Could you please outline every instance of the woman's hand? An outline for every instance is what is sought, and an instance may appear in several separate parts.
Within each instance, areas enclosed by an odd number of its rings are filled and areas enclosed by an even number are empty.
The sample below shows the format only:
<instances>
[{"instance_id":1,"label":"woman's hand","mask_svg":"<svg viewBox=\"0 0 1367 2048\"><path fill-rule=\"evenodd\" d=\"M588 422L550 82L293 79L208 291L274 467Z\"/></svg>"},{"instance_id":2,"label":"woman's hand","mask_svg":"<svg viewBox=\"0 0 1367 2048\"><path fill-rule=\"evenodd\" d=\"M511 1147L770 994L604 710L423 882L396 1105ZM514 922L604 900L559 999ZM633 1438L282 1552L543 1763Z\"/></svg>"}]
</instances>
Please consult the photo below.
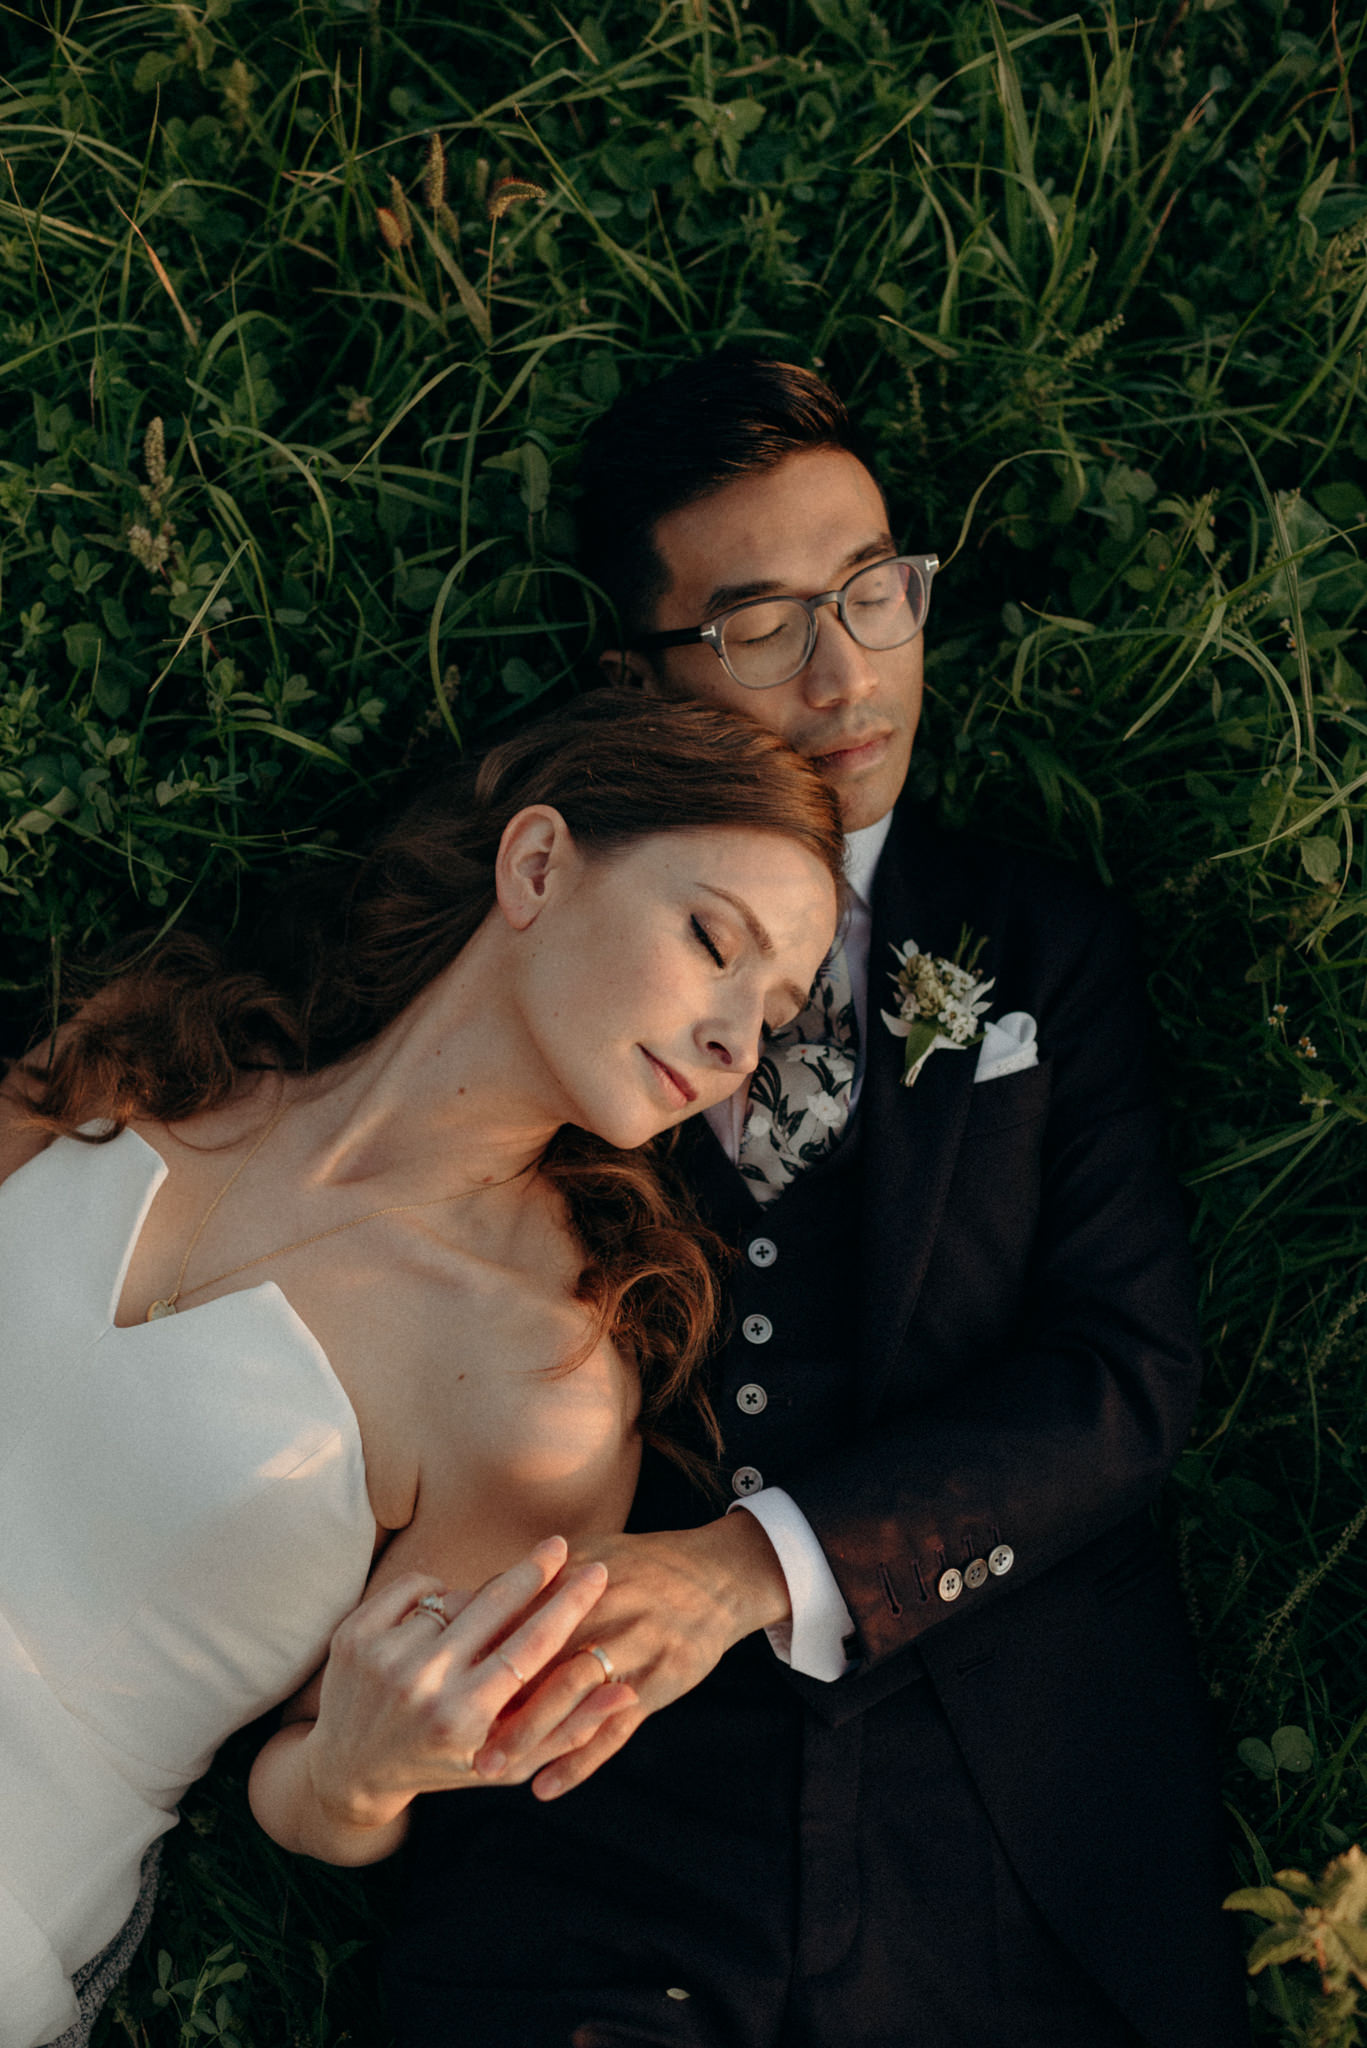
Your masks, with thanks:
<instances>
[{"instance_id":1,"label":"woman's hand","mask_svg":"<svg viewBox=\"0 0 1367 2048\"><path fill-rule=\"evenodd\" d=\"M281 1845L334 1862L370 1863L392 1852L406 1831L408 1802L419 1792L521 1780L494 1748L475 1759L496 1720L561 1651L601 1597L608 1581L605 1566L593 1562L564 1571L569 1546L559 1537L539 1543L526 1559L493 1579L471 1598L444 1592L436 1580L415 1574L396 1580L362 1604L335 1632L318 1696L317 1719L285 1726L263 1749L253 1770L249 1794L259 1822ZM614 1714L637 1703L630 1687L607 1682L599 1660L579 1656L571 1683L560 1683L541 1705L529 1701L522 1711L535 1718L538 1748L572 1751L588 1743Z\"/></svg>"},{"instance_id":2,"label":"woman's hand","mask_svg":"<svg viewBox=\"0 0 1367 2048\"><path fill-rule=\"evenodd\" d=\"M756 1516L739 1512L693 1529L594 1538L594 1549L610 1570L610 1588L567 1644L565 1655L498 1723L488 1746L476 1759L476 1769L504 1784L534 1777L533 1792L541 1799L555 1798L581 1784L623 1745L645 1718L698 1684L734 1644L753 1631L791 1619L787 1584L776 1553ZM570 1700L587 1664L600 1658L625 1679L626 1712L606 1719L589 1739L568 1746L540 1733L560 1702Z\"/></svg>"}]
</instances>

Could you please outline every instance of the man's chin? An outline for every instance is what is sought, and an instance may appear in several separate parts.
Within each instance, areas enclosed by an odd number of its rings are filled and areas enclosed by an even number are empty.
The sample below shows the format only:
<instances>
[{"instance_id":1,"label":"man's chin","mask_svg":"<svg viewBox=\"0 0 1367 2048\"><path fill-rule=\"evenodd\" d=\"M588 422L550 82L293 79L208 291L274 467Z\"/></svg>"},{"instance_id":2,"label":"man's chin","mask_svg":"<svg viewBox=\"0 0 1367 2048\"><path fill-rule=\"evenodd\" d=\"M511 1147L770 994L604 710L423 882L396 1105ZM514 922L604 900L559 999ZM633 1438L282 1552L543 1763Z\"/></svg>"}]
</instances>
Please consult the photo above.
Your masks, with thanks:
<instances>
[{"instance_id":1,"label":"man's chin","mask_svg":"<svg viewBox=\"0 0 1367 2048\"><path fill-rule=\"evenodd\" d=\"M845 833L859 830L878 821L894 806L905 780L909 757L904 758L891 738L876 752L852 760L845 754L812 758L813 764L830 784L839 799Z\"/></svg>"}]
</instances>

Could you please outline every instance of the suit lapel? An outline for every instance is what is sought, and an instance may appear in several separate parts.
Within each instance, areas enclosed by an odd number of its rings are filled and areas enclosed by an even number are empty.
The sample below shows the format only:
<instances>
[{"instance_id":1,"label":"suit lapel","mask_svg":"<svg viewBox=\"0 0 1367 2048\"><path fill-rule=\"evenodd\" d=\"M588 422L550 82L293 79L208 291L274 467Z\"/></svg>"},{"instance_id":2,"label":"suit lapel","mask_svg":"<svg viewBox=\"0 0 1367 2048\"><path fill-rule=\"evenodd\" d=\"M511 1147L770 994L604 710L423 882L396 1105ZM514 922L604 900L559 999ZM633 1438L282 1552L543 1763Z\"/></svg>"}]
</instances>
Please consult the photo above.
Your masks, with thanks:
<instances>
[{"instance_id":1,"label":"suit lapel","mask_svg":"<svg viewBox=\"0 0 1367 2048\"><path fill-rule=\"evenodd\" d=\"M874 894L868 994L868 1046L860 1109L865 1151L860 1412L866 1421L875 1413L913 1312L937 1234L970 1102L977 1050L933 1052L911 1090L902 1084L903 1044L884 1025L879 1011L892 1006L893 947L913 939L922 951L954 957L966 926L971 940L986 939L977 969L984 977L995 974L1004 890L969 843L945 839L910 812L897 815L880 863Z\"/></svg>"}]
</instances>

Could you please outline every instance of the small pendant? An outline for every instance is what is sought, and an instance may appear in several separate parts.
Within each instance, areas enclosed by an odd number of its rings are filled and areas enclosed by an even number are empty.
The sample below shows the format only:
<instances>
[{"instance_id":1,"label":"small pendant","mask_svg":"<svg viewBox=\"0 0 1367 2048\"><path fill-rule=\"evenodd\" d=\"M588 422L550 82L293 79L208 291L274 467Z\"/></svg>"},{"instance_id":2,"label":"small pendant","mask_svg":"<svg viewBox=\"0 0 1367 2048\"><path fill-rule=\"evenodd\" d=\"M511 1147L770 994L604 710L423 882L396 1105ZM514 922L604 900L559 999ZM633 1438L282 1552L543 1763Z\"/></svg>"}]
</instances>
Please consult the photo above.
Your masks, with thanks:
<instances>
[{"instance_id":1,"label":"small pendant","mask_svg":"<svg viewBox=\"0 0 1367 2048\"><path fill-rule=\"evenodd\" d=\"M152 1302L146 1312L145 1321L150 1322L175 1315L177 1311L174 1301L169 1299L157 1299Z\"/></svg>"}]
</instances>

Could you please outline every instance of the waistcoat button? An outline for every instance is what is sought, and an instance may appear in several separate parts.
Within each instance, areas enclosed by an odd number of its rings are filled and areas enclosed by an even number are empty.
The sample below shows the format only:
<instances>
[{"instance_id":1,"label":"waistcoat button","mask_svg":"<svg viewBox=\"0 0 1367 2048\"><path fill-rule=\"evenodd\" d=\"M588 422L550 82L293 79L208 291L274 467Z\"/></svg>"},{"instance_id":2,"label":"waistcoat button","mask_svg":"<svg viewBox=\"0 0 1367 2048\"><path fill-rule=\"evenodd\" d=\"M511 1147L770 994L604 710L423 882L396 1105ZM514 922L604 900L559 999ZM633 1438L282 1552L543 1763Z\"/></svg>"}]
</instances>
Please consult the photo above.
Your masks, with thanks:
<instances>
[{"instance_id":1,"label":"waistcoat button","mask_svg":"<svg viewBox=\"0 0 1367 2048\"><path fill-rule=\"evenodd\" d=\"M773 1326L770 1320L762 1314L754 1314L747 1317L742 1324L742 1333L749 1343L759 1345L768 1342L773 1333Z\"/></svg>"},{"instance_id":2,"label":"waistcoat button","mask_svg":"<svg viewBox=\"0 0 1367 2048\"><path fill-rule=\"evenodd\" d=\"M986 1562L980 1558L975 1558L966 1567L964 1573L964 1583L971 1589L975 1590L985 1582L989 1574Z\"/></svg>"},{"instance_id":3,"label":"waistcoat button","mask_svg":"<svg viewBox=\"0 0 1367 2048\"><path fill-rule=\"evenodd\" d=\"M1009 1545L1003 1544L995 1548L990 1554L987 1561L989 1571L995 1576L1002 1576L1010 1571L1014 1563L1014 1551Z\"/></svg>"},{"instance_id":4,"label":"waistcoat button","mask_svg":"<svg viewBox=\"0 0 1367 2048\"><path fill-rule=\"evenodd\" d=\"M737 1469L733 1475L732 1482L733 1491L739 1496L748 1496L761 1490L763 1483L762 1475L757 1468L747 1465Z\"/></svg>"},{"instance_id":5,"label":"waistcoat button","mask_svg":"<svg viewBox=\"0 0 1367 2048\"><path fill-rule=\"evenodd\" d=\"M758 1237L750 1242L747 1248L747 1256L753 1265L760 1268L766 1268L775 1263L778 1255L776 1246L772 1240L766 1237Z\"/></svg>"},{"instance_id":6,"label":"waistcoat button","mask_svg":"<svg viewBox=\"0 0 1367 2048\"><path fill-rule=\"evenodd\" d=\"M746 1414L759 1414L767 1405L768 1398L766 1390L757 1383L747 1383L738 1390L736 1397L737 1406Z\"/></svg>"},{"instance_id":7,"label":"waistcoat button","mask_svg":"<svg viewBox=\"0 0 1367 2048\"><path fill-rule=\"evenodd\" d=\"M958 1598L963 1588L963 1577L957 1569L949 1568L941 1576L938 1582L937 1590L942 1600L952 1601Z\"/></svg>"}]
</instances>

